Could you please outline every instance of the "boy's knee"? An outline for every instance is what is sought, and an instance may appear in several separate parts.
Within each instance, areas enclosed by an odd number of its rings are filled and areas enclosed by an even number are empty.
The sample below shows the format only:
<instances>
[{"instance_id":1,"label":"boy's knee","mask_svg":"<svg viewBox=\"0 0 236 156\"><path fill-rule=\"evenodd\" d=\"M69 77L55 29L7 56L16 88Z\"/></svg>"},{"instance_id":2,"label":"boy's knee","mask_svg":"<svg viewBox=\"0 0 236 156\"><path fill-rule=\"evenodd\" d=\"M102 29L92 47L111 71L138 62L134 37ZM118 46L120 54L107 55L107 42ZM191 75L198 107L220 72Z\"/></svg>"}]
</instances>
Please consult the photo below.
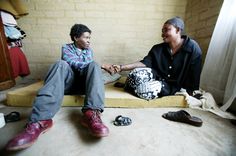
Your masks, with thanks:
<instances>
[{"instance_id":1,"label":"boy's knee","mask_svg":"<svg viewBox=\"0 0 236 156\"><path fill-rule=\"evenodd\" d=\"M90 68L100 68L100 67L97 63L93 61L94 62L89 63L88 66Z\"/></svg>"},{"instance_id":2,"label":"boy's knee","mask_svg":"<svg viewBox=\"0 0 236 156\"><path fill-rule=\"evenodd\" d=\"M56 61L54 65L60 67L68 67L69 65L66 61L62 60L57 60L59 61Z\"/></svg>"}]
</instances>

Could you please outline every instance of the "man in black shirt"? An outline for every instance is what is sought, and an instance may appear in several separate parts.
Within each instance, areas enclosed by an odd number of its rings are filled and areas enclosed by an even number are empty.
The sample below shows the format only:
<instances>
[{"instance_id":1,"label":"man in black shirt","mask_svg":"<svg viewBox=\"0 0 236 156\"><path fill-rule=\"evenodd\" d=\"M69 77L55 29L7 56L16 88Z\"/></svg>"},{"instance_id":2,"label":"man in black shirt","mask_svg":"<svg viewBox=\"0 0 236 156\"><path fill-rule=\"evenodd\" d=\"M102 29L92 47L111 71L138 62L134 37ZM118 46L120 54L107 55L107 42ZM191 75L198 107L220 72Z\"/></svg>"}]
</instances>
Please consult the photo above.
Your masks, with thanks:
<instances>
[{"instance_id":1,"label":"man in black shirt","mask_svg":"<svg viewBox=\"0 0 236 156\"><path fill-rule=\"evenodd\" d=\"M164 42L159 44L154 45L149 52L148 55L143 58L143 60L134 63L122 65L113 65L110 72L116 72L127 71L132 70L136 68L145 67L151 68L152 75L154 80L161 82L161 90L158 96L173 95L182 88L186 90L192 96L193 91L199 89L199 85L201 69L201 63L202 53L200 48L197 42L187 36L182 34L184 30L184 23L182 19L178 17L173 18L168 20L164 23L162 30L162 37Z\"/></svg>"}]
</instances>

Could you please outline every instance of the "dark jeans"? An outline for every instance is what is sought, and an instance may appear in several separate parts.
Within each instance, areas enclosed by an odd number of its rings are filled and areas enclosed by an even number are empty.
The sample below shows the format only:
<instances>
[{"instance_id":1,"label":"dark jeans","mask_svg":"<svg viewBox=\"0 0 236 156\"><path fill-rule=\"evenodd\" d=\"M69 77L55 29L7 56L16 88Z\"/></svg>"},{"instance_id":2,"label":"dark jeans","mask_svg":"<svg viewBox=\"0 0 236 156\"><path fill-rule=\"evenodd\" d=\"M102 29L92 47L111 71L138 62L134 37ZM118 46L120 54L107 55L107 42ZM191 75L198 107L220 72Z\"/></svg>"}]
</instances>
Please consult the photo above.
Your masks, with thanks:
<instances>
[{"instance_id":1,"label":"dark jeans","mask_svg":"<svg viewBox=\"0 0 236 156\"><path fill-rule=\"evenodd\" d=\"M60 108L63 98L64 94L85 94L85 98L84 103L82 110L83 111L87 109L94 109L98 110L102 112L104 109L104 83L102 79L102 75L100 66L94 62L89 63L84 69L80 70L73 70L68 64L68 63L62 60L60 60L51 66L45 80L44 85L39 91L34 101L32 113L30 117L30 122L36 122L40 120L44 120L53 118L54 116Z\"/></svg>"}]
</instances>

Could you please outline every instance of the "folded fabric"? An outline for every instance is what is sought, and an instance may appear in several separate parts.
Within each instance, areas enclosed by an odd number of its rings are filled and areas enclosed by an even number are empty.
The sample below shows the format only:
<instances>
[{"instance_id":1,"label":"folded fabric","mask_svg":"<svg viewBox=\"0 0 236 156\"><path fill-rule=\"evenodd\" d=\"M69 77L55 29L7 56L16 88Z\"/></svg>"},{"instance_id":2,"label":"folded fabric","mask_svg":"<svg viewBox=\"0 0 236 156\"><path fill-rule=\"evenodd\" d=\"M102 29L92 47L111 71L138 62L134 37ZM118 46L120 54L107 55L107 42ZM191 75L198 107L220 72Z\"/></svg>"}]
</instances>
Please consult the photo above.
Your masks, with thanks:
<instances>
[{"instance_id":1,"label":"folded fabric","mask_svg":"<svg viewBox=\"0 0 236 156\"><path fill-rule=\"evenodd\" d=\"M9 13L4 11L0 11L3 24L5 25L12 26L16 26L17 24L16 20L15 19L12 14Z\"/></svg>"},{"instance_id":2,"label":"folded fabric","mask_svg":"<svg viewBox=\"0 0 236 156\"><path fill-rule=\"evenodd\" d=\"M181 95L185 96L185 100L186 100L189 107L193 109L203 110L204 111L208 111L223 118L228 119L236 119L236 116L233 114L229 112L222 111L221 109L216 103L212 94L203 90L194 91L194 95L197 94L202 94L202 96L198 99L194 97L189 95L186 91L187 90L181 89L178 93L177 91L175 95Z\"/></svg>"},{"instance_id":3,"label":"folded fabric","mask_svg":"<svg viewBox=\"0 0 236 156\"><path fill-rule=\"evenodd\" d=\"M192 116L187 112L183 110L181 110L176 112L172 112L164 113L162 116L162 117L168 120L171 120L172 121L185 123L195 126L199 127L202 126L202 122L203 123L201 119L197 117L193 116Z\"/></svg>"},{"instance_id":4,"label":"folded fabric","mask_svg":"<svg viewBox=\"0 0 236 156\"><path fill-rule=\"evenodd\" d=\"M130 92L140 98L147 100L158 98L163 86L161 81L156 81L153 77L152 69L150 68L146 68L146 67L144 68L136 68L129 73L126 80L125 85L125 87L124 87L126 91Z\"/></svg>"},{"instance_id":5,"label":"folded fabric","mask_svg":"<svg viewBox=\"0 0 236 156\"><path fill-rule=\"evenodd\" d=\"M8 26L4 25L5 36L8 38L13 39L19 39L23 37L21 33L18 29L13 26Z\"/></svg>"}]
</instances>

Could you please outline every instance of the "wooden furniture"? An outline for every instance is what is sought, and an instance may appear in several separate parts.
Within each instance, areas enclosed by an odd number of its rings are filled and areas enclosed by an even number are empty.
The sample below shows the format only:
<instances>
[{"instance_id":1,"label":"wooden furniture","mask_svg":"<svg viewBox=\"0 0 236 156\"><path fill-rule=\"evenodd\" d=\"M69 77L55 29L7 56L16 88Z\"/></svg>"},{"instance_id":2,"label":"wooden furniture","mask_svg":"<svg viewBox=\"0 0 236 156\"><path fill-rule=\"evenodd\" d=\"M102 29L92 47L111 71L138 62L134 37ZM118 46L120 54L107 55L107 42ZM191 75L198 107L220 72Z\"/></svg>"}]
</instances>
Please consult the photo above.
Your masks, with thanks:
<instances>
[{"instance_id":1,"label":"wooden furniture","mask_svg":"<svg viewBox=\"0 0 236 156\"><path fill-rule=\"evenodd\" d=\"M3 90L13 87L15 84L15 80L13 76L12 68L10 60L9 51L7 45L6 38L4 32L3 21L2 23L1 15L0 17L0 91Z\"/></svg>"}]
</instances>

